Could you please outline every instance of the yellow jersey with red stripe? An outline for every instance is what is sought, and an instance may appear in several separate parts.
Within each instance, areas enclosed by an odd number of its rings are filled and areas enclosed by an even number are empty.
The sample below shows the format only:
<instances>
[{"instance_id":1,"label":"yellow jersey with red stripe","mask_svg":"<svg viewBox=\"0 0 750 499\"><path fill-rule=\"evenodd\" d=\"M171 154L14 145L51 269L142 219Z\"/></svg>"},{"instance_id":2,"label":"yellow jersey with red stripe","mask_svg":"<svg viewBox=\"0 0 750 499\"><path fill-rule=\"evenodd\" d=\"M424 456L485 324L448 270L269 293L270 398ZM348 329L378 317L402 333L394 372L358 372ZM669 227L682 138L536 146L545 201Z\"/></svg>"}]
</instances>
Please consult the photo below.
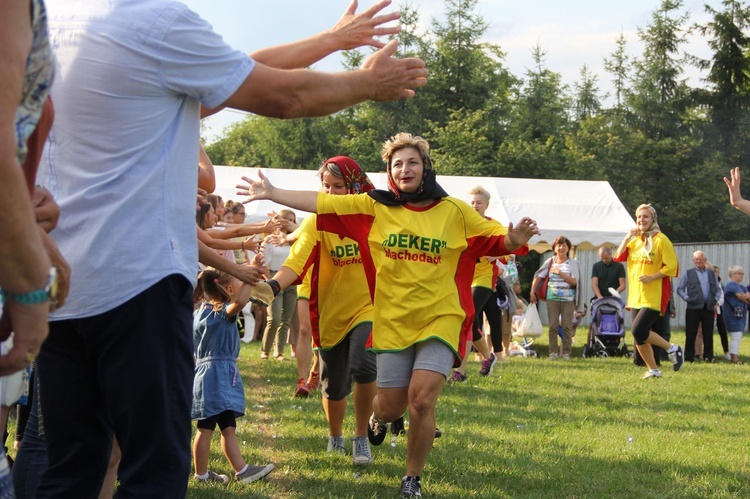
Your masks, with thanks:
<instances>
[{"instance_id":1,"label":"yellow jersey with red stripe","mask_svg":"<svg viewBox=\"0 0 750 499\"><path fill-rule=\"evenodd\" d=\"M373 308L358 245L354 240L331 233L319 231L316 226L316 215L312 214L303 221L298 239L293 245L284 266L289 268L296 274L309 281L309 302L313 341L317 348L329 349L340 343L353 328L360 324L373 321Z\"/></svg>"},{"instance_id":2,"label":"yellow jersey with red stripe","mask_svg":"<svg viewBox=\"0 0 750 499\"><path fill-rule=\"evenodd\" d=\"M477 260L475 267L473 279L471 284L472 288L477 287L482 287L494 290L499 274L499 270L494 261L490 262L486 257L482 257ZM503 235L507 234L507 228L496 222L504 229ZM490 217L484 217L488 220L493 221Z\"/></svg>"},{"instance_id":3,"label":"yellow jersey with red stripe","mask_svg":"<svg viewBox=\"0 0 750 499\"><path fill-rule=\"evenodd\" d=\"M438 338L453 350L459 364L465 342L459 339L469 335L474 314L471 285L476 259L484 255L501 256L509 253L504 244L505 229L499 224L485 219L466 203L454 197L441 198L426 207L402 206L387 206L377 202L367 194L338 196L319 193L317 203L318 229L339 234L357 240L375 310L370 347L377 352L400 351L422 341ZM528 252L525 247L516 254Z\"/></svg>"},{"instance_id":4,"label":"yellow jersey with red stripe","mask_svg":"<svg viewBox=\"0 0 750 499\"><path fill-rule=\"evenodd\" d=\"M627 307L633 309L648 308L665 313L669 302L671 290L670 278L678 275L679 265L675 251L671 242L664 234L658 233L652 237L653 245L650 251L646 250L645 246L647 238L641 237L635 237L628 242L623 253L616 255L615 261L622 262L627 262L628 284L628 296ZM644 275L652 275L660 271L666 277L644 284L638 278Z\"/></svg>"}]
</instances>

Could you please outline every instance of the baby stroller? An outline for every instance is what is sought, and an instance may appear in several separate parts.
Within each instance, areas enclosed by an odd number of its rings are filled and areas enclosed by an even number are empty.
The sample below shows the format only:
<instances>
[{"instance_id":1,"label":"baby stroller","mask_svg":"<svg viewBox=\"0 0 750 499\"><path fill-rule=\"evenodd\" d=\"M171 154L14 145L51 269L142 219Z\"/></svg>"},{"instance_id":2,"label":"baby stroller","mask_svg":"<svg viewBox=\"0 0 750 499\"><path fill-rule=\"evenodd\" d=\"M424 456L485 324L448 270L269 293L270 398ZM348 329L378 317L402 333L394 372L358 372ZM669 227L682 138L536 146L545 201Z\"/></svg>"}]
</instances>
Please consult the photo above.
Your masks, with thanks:
<instances>
[{"instance_id":1,"label":"baby stroller","mask_svg":"<svg viewBox=\"0 0 750 499\"><path fill-rule=\"evenodd\" d=\"M588 341L583 350L583 358L596 357L627 356L631 355L625 342L624 307L623 301L617 297L611 296L593 300L591 310L591 322Z\"/></svg>"}]
</instances>

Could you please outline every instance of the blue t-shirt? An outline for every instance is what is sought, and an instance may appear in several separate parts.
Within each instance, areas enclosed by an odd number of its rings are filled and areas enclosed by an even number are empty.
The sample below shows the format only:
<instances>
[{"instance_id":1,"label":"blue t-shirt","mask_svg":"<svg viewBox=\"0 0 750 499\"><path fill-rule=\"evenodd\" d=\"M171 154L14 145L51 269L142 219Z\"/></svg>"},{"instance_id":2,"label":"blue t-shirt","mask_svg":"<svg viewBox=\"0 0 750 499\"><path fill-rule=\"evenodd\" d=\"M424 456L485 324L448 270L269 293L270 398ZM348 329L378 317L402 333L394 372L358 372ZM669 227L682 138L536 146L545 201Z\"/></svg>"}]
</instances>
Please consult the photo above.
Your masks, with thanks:
<instances>
[{"instance_id":1,"label":"blue t-shirt","mask_svg":"<svg viewBox=\"0 0 750 499\"><path fill-rule=\"evenodd\" d=\"M747 323L747 315L748 305L736 296L737 293L748 293L748 288L734 281L729 281L724 287L725 300L722 309L723 318L728 332L743 332Z\"/></svg>"}]
</instances>

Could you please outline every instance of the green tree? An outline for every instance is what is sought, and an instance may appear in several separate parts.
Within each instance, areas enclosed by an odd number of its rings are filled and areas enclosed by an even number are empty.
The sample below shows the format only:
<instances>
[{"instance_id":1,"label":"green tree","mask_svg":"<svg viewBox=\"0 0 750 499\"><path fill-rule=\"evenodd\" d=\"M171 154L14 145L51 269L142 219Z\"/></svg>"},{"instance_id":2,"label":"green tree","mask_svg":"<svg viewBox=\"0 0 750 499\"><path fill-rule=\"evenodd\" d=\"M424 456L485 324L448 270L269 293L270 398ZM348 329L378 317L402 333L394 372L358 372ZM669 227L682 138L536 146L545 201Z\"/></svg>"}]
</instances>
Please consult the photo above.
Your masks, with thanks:
<instances>
[{"instance_id":1,"label":"green tree","mask_svg":"<svg viewBox=\"0 0 750 499\"><path fill-rule=\"evenodd\" d=\"M575 119L580 122L594 116L601 108L601 101L599 95L598 80L598 76L591 73L588 67L585 63L580 72L580 80L574 84L574 111Z\"/></svg>"},{"instance_id":2,"label":"green tree","mask_svg":"<svg viewBox=\"0 0 750 499\"><path fill-rule=\"evenodd\" d=\"M690 59L702 70L708 70L706 81L710 88L696 90L698 101L707 107L707 113L711 123L707 131L706 146L723 154L728 164L735 165L747 165L749 156L750 136L748 132L748 124L750 120L750 59L747 55L750 51L750 37L747 32L750 27L750 8L737 0L723 0L723 10L717 10L706 4L705 9L711 16L711 20L697 27L700 34L709 37L708 43L712 51L711 60L705 60L694 57Z\"/></svg>"},{"instance_id":3,"label":"green tree","mask_svg":"<svg viewBox=\"0 0 750 499\"><path fill-rule=\"evenodd\" d=\"M627 89L627 85L629 78L630 64L630 60L626 51L627 45L627 39L621 31L616 40L616 48L609 58L604 58L604 69L612 75L615 94L616 109L622 109L624 97Z\"/></svg>"},{"instance_id":4,"label":"green tree","mask_svg":"<svg viewBox=\"0 0 750 499\"><path fill-rule=\"evenodd\" d=\"M688 14L677 15L676 11L682 7L682 0L662 0L659 8L653 12L650 24L644 29L639 29L639 35L645 46L643 56L635 61L635 73L632 86L627 96L627 102L636 120L635 125L644 131L648 136L653 138L674 137L687 130L683 126L682 116L688 106L689 89L683 79L683 59L680 46L684 44L686 35L685 26L688 20Z\"/></svg>"}]
</instances>

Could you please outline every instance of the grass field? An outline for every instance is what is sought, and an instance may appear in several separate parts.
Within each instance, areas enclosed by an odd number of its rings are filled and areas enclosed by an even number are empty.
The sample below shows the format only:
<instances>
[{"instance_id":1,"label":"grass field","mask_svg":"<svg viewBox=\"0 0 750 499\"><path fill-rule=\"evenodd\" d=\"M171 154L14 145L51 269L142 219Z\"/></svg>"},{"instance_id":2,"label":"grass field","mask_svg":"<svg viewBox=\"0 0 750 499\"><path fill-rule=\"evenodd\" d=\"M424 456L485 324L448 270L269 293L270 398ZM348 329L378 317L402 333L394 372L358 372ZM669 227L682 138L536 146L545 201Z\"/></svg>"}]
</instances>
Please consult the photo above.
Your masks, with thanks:
<instances>
[{"instance_id":1,"label":"grass field","mask_svg":"<svg viewBox=\"0 0 750 499\"><path fill-rule=\"evenodd\" d=\"M479 376L479 363L471 362L467 383L445 386L437 406L437 423L444 436L436 441L423 475L423 495L431 497L570 497L750 497L750 363L738 367L727 362L686 364L679 374L665 365L663 379L640 380L645 368L637 368L626 358L581 359L584 337L580 332L572 361L547 361L546 341L538 346L542 359L515 358L498 365L490 378ZM191 478L188 498L268 497L279 498L340 497L397 497L405 465L406 437L390 438L380 447L373 447L374 463L367 467L354 467L349 456L326 454L327 430L318 390L307 400L293 398L296 370L294 361L260 361L258 343L243 344L240 361L247 397L247 413L238 423L238 435L246 460L253 464L273 462L278 468L263 481L251 484L205 485ZM231 468L221 453L219 439L215 434L210 469L231 475ZM745 337L741 355L747 361L750 343ZM676 331L672 338L682 344L685 336ZM352 414L348 414L345 428L353 428Z\"/></svg>"}]
</instances>

